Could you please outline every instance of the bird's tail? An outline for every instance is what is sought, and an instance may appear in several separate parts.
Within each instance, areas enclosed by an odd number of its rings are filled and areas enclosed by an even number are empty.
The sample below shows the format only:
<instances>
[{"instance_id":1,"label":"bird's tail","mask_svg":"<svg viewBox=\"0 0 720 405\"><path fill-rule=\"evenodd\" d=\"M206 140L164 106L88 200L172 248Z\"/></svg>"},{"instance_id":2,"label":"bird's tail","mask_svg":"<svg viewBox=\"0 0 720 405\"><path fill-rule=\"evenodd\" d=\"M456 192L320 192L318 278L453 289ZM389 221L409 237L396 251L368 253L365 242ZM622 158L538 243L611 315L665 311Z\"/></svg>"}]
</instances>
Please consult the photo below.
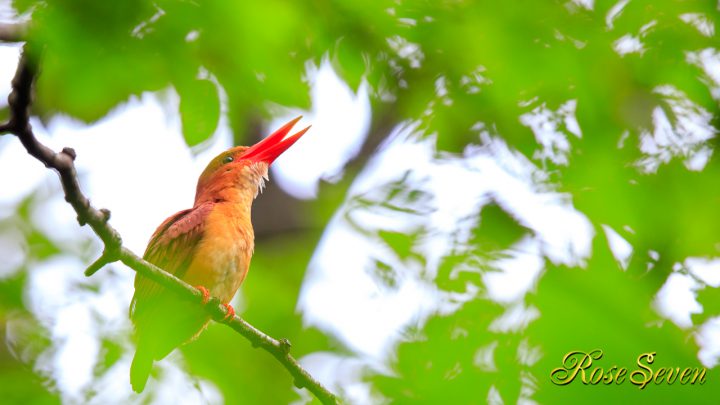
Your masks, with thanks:
<instances>
[{"instance_id":1,"label":"bird's tail","mask_svg":"<svg viewBox=\"0 0 720 405\"><path fill-rule=\"evenodd\" d=\"M130 369L130 380L133 390L138 393L142 392L145 386L152 368L153 360L152 351L149 350L139 343Z\"/></svg>"}]
</instances>

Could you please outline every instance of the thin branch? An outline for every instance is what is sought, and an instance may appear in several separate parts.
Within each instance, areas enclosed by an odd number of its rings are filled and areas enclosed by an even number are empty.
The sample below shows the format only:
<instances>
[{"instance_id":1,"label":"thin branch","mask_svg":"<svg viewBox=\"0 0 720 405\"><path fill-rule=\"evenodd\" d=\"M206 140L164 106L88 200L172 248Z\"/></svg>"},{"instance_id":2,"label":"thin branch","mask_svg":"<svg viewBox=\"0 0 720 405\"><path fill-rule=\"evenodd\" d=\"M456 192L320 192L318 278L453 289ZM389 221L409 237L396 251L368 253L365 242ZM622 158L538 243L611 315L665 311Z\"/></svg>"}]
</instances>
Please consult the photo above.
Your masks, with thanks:
<instances>
[{"instance_id":1,"label":"thin branch","mask_svg":"<svg viewBox=\"0 0 720 405\"><path fill-rule=\"evenodd\" d=\"M108 222L111 213L106 209L95 209L82 192L78 182L74 162L76 155L72 148L64 148L61 152L56 153L38 141L34 135L29 122L29 107L31 103L32 87L35 73L28 59L24 48L12 85L12 92L8 98L10 110L10 120L5 124L0 125L0 133L11 133L16 135L25 147L28 153L59 173L66 201L71 204L77 214L80 225L88 224L104 243L104 251L101 257L88 267L86 274L91 275L107 264L118 260L134 270L178 294L182 298L195 301L201 306L203 297L201 292L173 275L144 260L123 246L119 233ZM308 388L323 404L339 404L340 400L305 370L289 352L291 344L285 339L277 340L262 332L237 316L225 320L227 309L215 297L203 305L214 320L226 324L250 341L253 346L262 348L273 356L289 371L297 388Z\"/></svg>"},{"instance_id":2,"label":"thin branch","mask_svg":"<svg viewBox=\"0 0 720 405\"><path fill-rule=\"evenodd\" d=\"M23 23L0 23L0 42L20 42L24 41L26 36L27 30L27 24Z\"/></svg>"},{"instance_id":3,"label":"thin branch","mask_svg":"<svg viewBox=\"0 0 720 405\"><path fill-rule=\"evenodd\" d=\"M106 248L103 252L101 256L86 269L84 273L86 277L92 276L106 265L120 260L119 252L115 249L110 249Z\"/></svg>"}]
</instances>

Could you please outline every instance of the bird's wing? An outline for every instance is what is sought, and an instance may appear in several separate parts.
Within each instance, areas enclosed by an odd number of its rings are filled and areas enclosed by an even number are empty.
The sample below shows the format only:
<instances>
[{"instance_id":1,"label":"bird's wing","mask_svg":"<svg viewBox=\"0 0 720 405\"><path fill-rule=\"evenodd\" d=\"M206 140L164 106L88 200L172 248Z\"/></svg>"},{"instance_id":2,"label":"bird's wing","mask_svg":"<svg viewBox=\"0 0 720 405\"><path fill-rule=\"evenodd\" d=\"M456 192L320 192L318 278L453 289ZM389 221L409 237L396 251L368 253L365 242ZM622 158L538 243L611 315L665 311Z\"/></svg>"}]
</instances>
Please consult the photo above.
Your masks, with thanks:
<instances>
[{"instance_id":1,"label":"bird's wing","mask_svg":"<svg viewBox=\"0 0 720 405\"><path fill-rule=\"evenodd\" d=\"M181 211L166 219L157 229L151 238L143 258L177 277L182 279L191 264L196 249L203 236L206 225L206 220L215 203L207 203L193 208ZM144 276L136 273L135 284L135 293L130 308L130 315L134 320L147 304L152 305L153 298L158 296L164 290L160 285Z\"/></svg>"}]
</instances>

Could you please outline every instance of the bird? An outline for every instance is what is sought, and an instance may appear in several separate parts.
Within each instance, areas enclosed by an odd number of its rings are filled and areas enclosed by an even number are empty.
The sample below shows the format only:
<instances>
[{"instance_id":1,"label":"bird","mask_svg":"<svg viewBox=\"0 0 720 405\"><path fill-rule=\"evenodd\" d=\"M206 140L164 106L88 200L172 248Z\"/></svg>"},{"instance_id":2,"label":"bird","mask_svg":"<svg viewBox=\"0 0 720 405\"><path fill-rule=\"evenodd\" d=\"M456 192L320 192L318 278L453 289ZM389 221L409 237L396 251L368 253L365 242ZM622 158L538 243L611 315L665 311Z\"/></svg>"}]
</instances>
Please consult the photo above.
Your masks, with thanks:
<instances>
[{"instance_id":1,"label":"bird","mask_svg":"<svg viewBox=\"0 0 720 405\"><path fill-rule=\"evenodd\" d=\"M210 296L215 297L228 309L228 317L234 316L235 311L229 303L247 275L254 248L254 232L250 219L252 203L268 179L268 169L275 159L289 148L309 130L309 126L288 137L291 129L303 116L292 120L261 141L250 147L239 146L228 149L211 160L198 179L194 204L192 208L180 211L169 217L157 228L151 237L144 254L144 259L199 289L203 296L203 302L208 303ZM133 390L139 393L144 390L154 362L164 358L177 347L198 337L209 323L210 317L198 303L183 300L159 284L136 272L134 283L134 293L129 310L129 316L134 326L136 350L130 369L130 380Z\"/></svg>"}]
</instances>

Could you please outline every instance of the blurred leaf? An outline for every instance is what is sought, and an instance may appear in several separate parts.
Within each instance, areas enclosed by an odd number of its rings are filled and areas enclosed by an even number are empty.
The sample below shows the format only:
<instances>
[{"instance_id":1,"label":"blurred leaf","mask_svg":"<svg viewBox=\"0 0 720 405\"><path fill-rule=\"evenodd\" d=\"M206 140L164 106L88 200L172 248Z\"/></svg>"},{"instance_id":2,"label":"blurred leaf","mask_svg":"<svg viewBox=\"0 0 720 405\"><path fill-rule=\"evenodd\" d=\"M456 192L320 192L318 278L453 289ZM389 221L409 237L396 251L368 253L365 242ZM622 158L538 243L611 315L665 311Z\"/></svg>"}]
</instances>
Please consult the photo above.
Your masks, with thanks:
<instances>
[{"instance_id":1,"label":"blurred leaf","mask_svg":"<svg viewBox=\"0 0 720 405\"><path fill-rule=\"evenodd\" d=\"M350 87L355 92L357 92L362 79L366 71L366 66L363 54L358 52L359 47L349 43L350 39L343 38L339 41L335 51L335 55L337 62L335 65L341 77Z\"/></svg>"},{"instance_id":2,"label":"blurred leaf","mask_svg":"<svg viewBox=\"0 0 720 405\"><path fill-rule=\"evenodd\" d=\"M3 383L0 386L0 396L6 404L31 404L35 405L56 404L60 404L61 401L57 394L51 391L36 374L34 374L29 366L20 365L13 359L7 359L4 352L0 349L0 379Z\"/></svg>"},{"instance_id":3,"label":"blurred leaf","mask_svg":"<svg viewBox=\"0 0 720 405\"><path fill-rule=\"evenodd\" d=\"M218 93L214 83L209 80L193 80L177 87L180 95L180 112L182 123L183 135L188 146L194 146L208 139L214 132L217 127L220 114L220 102Z\"/></svg>"},{"instance_id":4,"label":"blurred leaf","mask_svg":"<svg viewBox=\"0 0 720 405\"><path fill-rule=\"evenodd\" d=\"M98 362L94 374L97 376L101 375L111 368L121 357L123 353L123 348L120 344L109 339L103 339Z\"/></svg>"},{"instance_id":5,"label":"blurred leaf","mask_svg":"<svg viewBox=\"0 0 720 405\"><path fill-rule=\"evenodd\" d=\"M0 383L0 402L11 404L52 404L61 403L54 385L35 363L51 343L50 334L28 309L27 287L29 278L28 273L30 267L39 261L60 252L59 248L30 223L30 214L41 193L34 192L19 202L14 216L0 219L0 232L8 232L10 236L16 235L25 239L23 244L29 248L24 263L15 271L0 278Z\"/></svg>"},{"instance_id":6,"label":"blurred leaf","mask_svg":"<svg viewBox=\"0 0 720 405\"><path fill-rule=\"evenodd\" d=\"M5 122L8 120L9 116L9 109L7 106L4 106L0 107L0 121Z\"/></svg>"},{"instance_id":7,"label":"blurred leaf","mask_svg":"<svg viewBox=\"0 0 720 405\"><path fill-rule=\"evenodd\" d=\"M510 384L514 394L508 394L508 399L519 396L519 379L515 372L516 367L513 361L506 362L502 353L513 347L505 343L499 343L496 336L487 333L488 326L494 317L500 314L500 307L484 300L475 300L464 305L462 309L450 316L436 316L427 321L423 328L415 334L409 331L408 339L398 347L392 375L375 375L368 378L383 397L391 399L393 403L419 403L426 404L449 403L477 404L486 403L491 384L503 381Z\"/></svg>"},{"instance_id":8,"label":"blurred leaf","mask_svg":"<svg viewBox=\"0 0 720 405\"><path fill-rule=\"evenodd\" d=\"M12 6L19 14L23 14L27 12L33 7L40 3L41 3L41 1L35 0L12 0Z\"/></svg>"},{"instance_id":9,"label":"blurred leaf","mask_svg":"<svg viewBox=\"0 0 720 405\"><path fill-rule=\"evenodd\" d=\"M483 206L480 215L480 225L473 228L473 237L469 244L486 252L503 250L509 248L529 231L520 224L496 203Z\"/></svg>"},{"instance_id":10,"label":"blurred leaf","mask_svg":"<svg viewBox=\"0 0 720 405\"><path fill-rule=\"evenodd\" d=\"M596 237L591 258L587 270L560 268L551 266L542 278L532 301L540 309L542 316L531 324L528 331L532 343L542 346L543 356L534 368L539 386L537 400L548 403L564 402L574 398L590 403L637 402L673 402L704 403L705 399L716 396L720 390L720 385L709 383L702 385L654 385L643 390L629 383L596 389L579 381L563 386L554 385L549 378L550 371L561 366L563 356L572 350L589 351L602 348L604 356L598 365L606 368L615 365L628 368L630 373L637 368L636 360L641 353L657 352L654 369L661 367L701 367L697 355L698 349L688 331L681 330L668 321L661 321L651 306L655 291L645 280L648 276L642 277L620 270L601 238ZM707 371L707 382L716 381L720 376L720 369L716 368Z\"/></svg>"},{"instance_id":11,"label":"blurred leaf","mask_svg":"<svg viewBox=\"0 0 720 405\"><path fill-rule=\"evenodd\" d=\"M372 268L370 272L374 279L380 281L381 285L391 290L395 289L396 290L398 286L398 276L393 268L388 264L378 260L374 260L374 268Z\"/></svg>"},{"instance_id":12,"label":"blurred leaf","mask_svg":"<svg viewBox=\"0 0 720 405\"><path fill-rule=\"evenodd\" d=\"M119 103L127 100L129 96L149 90L158 90L169 82L163 75L163 62L152 45L142 40L142 21L152 16L154 12L146 2L134 0L123 4L82 0L52 1L34 13L31 37L34 46L30 49L42 49L39 54L43 70L37 80L37 102L40 109L61 111L88 122L97 120L106 114Z\"/></svg>"},{"instance_id":13,"label":"blurred leaf","mask_svg":"<svg viewBox=\"0 0 720 405\"><path fill-rule=\"evenodd\" d=\"M697 292L697 301L701 304L703 309L701 313L696 314L692 314L692 320L695 325L699 325L712 318L720 316L720 291L716 288L707 286Z\"/></svg>"},{"instance_id":14,"label":"blurred leaf","mask_svg":"<svg viewBox=\"0 0 720 405\"><path fill-rule=\"evenodd\" d=\"M20 271L11 277L0 279L0 311L4 313L14 309L19 309L23 308L23 288L27 280L26 271Z\"/></svg>"},{"instance_id":15,"label":"blurred leaf","mask_svg":"<svg viewBox=\"0 0 720 405\"><path fill-rule=\"evenodd\" d=\"M378 234L387 245L393 249L400 259L406 259L412 252L415 239L419 235L416 233L410 234L380 230Z\"/></svg>"},{"instance_id":16,"label":"blurred leaf","mask_svg":"<svg viewBox=\"0 0 720 405\"><path fill-rule=\"evenodd\" d=\"M258 241L251 272L242 290L242 316L273 336L290 338L298 355L319 351L352 352L329 331L304 330L295 308L305 270L324 226L340 212L358 234L385 246L403 260L413 260L412 275L451 296L454 307L408 326L395 354L389 356L393 375L367 375L373 390L395 403L467 403L540 401L545 403L700 402L717 397L718 384L688 387L652 386L642 392L630 384L599 390L580 384L560 388L549 382L548 373L568 350L603 348L606 362L631 365L640 352L658 351L658 365L697 365L697 348L691 331L681 330L652 310L652 303L674 266L691 256L716 257L720 167L716 153L718 126L717 82L705 67L717 65L717 34L702 31L720 26L720 14L714 2L672 0L615 2L546 1L542 2L420 1L219 2L48 0L33 11L29 44L41 67L37 82L35 112L43 117L64 113L87 122L98 120L132 97L174 86L179 94L183 134L189 147L204 142L215 132L220 118L219 90L227 97L227 117L239 140L249 136L254 116L265 118L282 106L310 107L308 65L329 57L340 76L354 90L367 79L376 116L390 115L384 132L405 121L419 122L419 132L437 137L437 152L459 153L484 141L478 133L499 137L541 171L532 184L559 192L600 234L603 224L618 232L633 248L628 271L621 271L604 238L597 234L587 265L569 269L546 261L540 280L513 280L537 286L525 299L502 306L486 300L485 275L500 271L496 260L513 254L513 246L524 238L543 239L504 204L491 203L456 225L472 231L463 239L456 232L440 242L449 249L434 269L423 246L432 244L436 229L415 226L371 229L357 212L412 221L434 213L434 195L415 187L411 161L397 168L405 176L351 198L345 195L363 168L352 166L339 186L324 185L320 200L307 202L309 230ZM266 354L238 341L235 333L214 324L199 340L183 348L192 372L217 384L226 403L286 403L296 400L290 376ZM8 224L28 248L27 267L64 250L29 222L33 197L20 203ZM11 359L3 398L31 403L30 389L39 389L38 400L54 399L29 371ZM402 291L400 272L382 260L374 259L366 270L377 282L379 294ZM23 308L24 273L0 282L0 307L5 314ZM697 292L705 312L693 317L696 325L720 313L716 287ZM118 342L103 342L102 369L122 358ZM500 319L531 319L514 329L502 331ZM38 2L14 0L11 5L23 13ZM45 330L29 320L27 330L41 337ZM718 380L718 367L709 372L708 382ZM28 345L43 340L28 332ZM655 164L653 170L643 170L643 162ZM392 103L391 114L380 110ZM569 104L573 112L559 114Z\"/></svg>"}]
</instances>

